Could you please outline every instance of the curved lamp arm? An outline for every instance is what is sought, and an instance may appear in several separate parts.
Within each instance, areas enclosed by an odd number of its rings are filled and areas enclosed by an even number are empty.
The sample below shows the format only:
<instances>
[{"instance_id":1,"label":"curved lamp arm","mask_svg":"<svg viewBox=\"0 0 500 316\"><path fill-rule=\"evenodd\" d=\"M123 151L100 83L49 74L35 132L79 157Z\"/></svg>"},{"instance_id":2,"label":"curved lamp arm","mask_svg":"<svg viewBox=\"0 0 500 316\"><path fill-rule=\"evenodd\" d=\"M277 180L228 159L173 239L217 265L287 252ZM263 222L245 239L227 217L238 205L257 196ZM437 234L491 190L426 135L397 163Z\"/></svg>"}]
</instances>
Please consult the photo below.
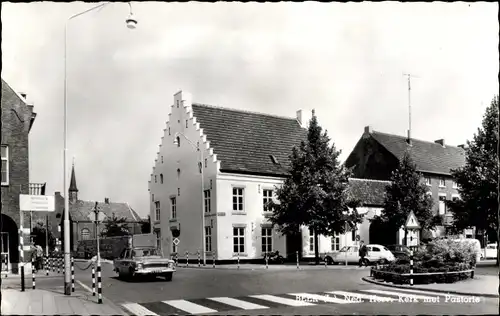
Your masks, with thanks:
<instances>
[{"instance_id":1,"label":"curved lamp arm","mask_svg":"<svg viewBox=\"0 0 500 316\"><path fill-rule=\"evenodd\" d=\"M177 136L181 136L187 141L188 141L189 144L194 148L198 150L200 150L200 145L196 145L186 136L182 133L181 132L177 132L174 134L174 138L177 138ZM173 141L176 142L176 140Z\"/></svg>"}]
</instances>

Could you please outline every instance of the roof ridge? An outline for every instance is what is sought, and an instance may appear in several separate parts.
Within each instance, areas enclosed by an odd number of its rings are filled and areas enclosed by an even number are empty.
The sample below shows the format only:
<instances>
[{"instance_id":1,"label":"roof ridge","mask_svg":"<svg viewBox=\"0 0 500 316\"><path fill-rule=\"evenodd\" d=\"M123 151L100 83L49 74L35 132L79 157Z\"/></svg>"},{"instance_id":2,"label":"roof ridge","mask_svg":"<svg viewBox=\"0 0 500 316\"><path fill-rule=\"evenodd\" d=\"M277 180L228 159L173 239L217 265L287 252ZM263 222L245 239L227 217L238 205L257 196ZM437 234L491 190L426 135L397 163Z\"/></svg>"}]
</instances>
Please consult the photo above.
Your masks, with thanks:
<instances>
[{"instance_id":1,"label":"roof ridge","mask_svg":"<svg viewBox=\"0 0 500 316\"><path fill-rule=\"evenodd\" d=\"M353 178L349 178L349 180L361 181L374 182L386 183L390 183L392 181L384 180L369 179L361 178L357 178L351 177Z\"/></svg>"},{"instance_id":2,"label":"roof ridge","mask_svg":"<svg viewBox=\"0 0 500 316\"><path fill-rule=\"evenodd\" d=\"M405 139L408 137L384 132L382 132L374 130L371 132L374 133L386 135L400 138ZM433 141L425 140L420 139L412 137L411 139L414 140L426 143L431 144L441 145ZM444 148L445 147L451 147L464 149L460 147L453 145L445 144Z\"/></svg>"},{"instance_id":3,"label":"roof ridge","mask_svg":"<svg viewBox=\"0 0 500 316\"><path fill-rule=\"evenodd\" d=\"M261 112L253 111L238 109L219 106L217 106L206 104L193 102L192 105L197 106L212 108L236 112L244 113L253 114L265 116L278 118L292 120L292 121L296 121L297 119L292 117L276 115L274 114L270 114Z\"/></svg>"}]
</instances>

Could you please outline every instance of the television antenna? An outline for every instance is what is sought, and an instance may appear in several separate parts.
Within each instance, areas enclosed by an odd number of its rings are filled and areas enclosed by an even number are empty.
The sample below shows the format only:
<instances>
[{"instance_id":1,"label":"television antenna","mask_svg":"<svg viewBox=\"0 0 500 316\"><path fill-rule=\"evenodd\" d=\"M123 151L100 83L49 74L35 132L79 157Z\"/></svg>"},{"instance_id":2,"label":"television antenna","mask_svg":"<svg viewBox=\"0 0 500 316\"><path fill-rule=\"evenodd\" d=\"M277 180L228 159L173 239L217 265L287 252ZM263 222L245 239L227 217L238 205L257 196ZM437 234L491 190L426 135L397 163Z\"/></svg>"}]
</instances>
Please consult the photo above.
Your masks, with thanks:
<instances>
[{"instance_id":1,"label":"television antenna","mask_svg":"<svg viewBox=\"0 0 500 316\"><path fill-rule=\"evenodd\" d=\"M411 136L411 78L420 78L420 77L413 75L409 73L402 73L404 74L402 75L407 77L408 87L408 96L409 122L409 131L408 129L409 135L409 139Z\"/></svg>"}]
</instances>

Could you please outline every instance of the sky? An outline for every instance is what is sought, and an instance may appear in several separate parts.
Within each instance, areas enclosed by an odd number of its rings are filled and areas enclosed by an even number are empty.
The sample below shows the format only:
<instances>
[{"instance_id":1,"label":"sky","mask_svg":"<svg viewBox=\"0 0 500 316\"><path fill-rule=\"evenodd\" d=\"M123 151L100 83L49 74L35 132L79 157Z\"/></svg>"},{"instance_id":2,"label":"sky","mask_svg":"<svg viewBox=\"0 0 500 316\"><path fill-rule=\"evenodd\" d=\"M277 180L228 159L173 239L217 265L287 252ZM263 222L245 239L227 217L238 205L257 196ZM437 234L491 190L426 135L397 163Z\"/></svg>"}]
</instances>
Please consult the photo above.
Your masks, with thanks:
<instances>
[{"instance_id":1,"label":"sky","mask_svg":"<svg viewBox=\"0 0 500 316\"><path fill-rule=\"evenodd\" d=\"M405 3L394 2L374 3L202 3L132 2L133 13L139 24L134 31L124 25L130 9L126 3L113 3L100 10L80 16L68 22L67 45L68 115L68 161L74 158L80 199L87 200L127 202L142 216L147 216L149 209L148 182L174 95L179 89L191 93L195 102L284 116L294 117L297 110L315 111L320 123L342 154L340 159L345 160L368 125L377 131L405 135L409 124L407 72L414 75L411 82L412 137L432 141L444 138L449 145L463 144L472 138L480 124L485 110L498 90L499 57L498 3L465 3L461 2ZM65 23L70 16L90 8L95 4L82 2L62 3L47 2L17 3L2 2L2 77L15 91L24 92L38 114L30 135L30 182L47 182L48 192L63 191L63 146L64 38Z\"/></svg>"}]
</instances>

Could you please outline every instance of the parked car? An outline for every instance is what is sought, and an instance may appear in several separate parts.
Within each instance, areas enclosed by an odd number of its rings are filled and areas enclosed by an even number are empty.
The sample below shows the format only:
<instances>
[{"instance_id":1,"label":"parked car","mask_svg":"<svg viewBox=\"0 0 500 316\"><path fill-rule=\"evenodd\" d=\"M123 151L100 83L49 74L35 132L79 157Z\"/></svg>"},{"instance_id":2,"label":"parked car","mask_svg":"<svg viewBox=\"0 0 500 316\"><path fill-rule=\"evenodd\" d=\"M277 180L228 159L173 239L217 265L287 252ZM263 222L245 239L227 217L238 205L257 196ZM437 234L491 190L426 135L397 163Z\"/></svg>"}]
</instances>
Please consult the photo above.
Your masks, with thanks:
<instances>
[{"instance_id":1,"label":"parked car","mask_svg":"<svg viewBox=\"0 0 500 316\"><path fill-rule=\"evenodd\" d=\"M155 247L147 246L149 247L143 247L125 248L121 253L119 258L114 260L114 271L118 274L120 278L127 277L131 278L141 276L148 276L155 277L159 276L164 277L166 281L171 281L175 271L175 265L173 260L163 257Z\"/></svg>"},{"instance_id":2,"label":"parked car","mask_svg":"<svg viewBox=\"0 0 500 316\"><path fill-rule=\"evenodd\" d=\"M390 262L395 261L395 257L389 249L384 246L376 244L370 244L366 245L368 252L365 258L367 264L380 263L386 263ZM358 263L360 258L359 255L359 245L343 247L339 252L335 253L328 254L326 258L327 262L334 264L341 264L347 262L348 263Z\"/></svg>"},{"instance_id":3,"label":"parked car","mask_svg":"<svg viewBox=\"0 0 500 316\"><path fill-rule=\"evenodd\" d=\"M397 259L405 257L410 255L410 250L407 246L403 245L388 245L387 247L393 254L396 258Z\"/></svg>"},{"instance_id":4,"label":"parked car","mask_svg":"<svg viewBox=\"0 0 500 316\"><path fill-rule=\"evenodd\" d=\"M497 257L498 247L498 243L491 243L487 245L484 252L485 254L486 259L496 259Z\"/></svg>"}]
</instances>

